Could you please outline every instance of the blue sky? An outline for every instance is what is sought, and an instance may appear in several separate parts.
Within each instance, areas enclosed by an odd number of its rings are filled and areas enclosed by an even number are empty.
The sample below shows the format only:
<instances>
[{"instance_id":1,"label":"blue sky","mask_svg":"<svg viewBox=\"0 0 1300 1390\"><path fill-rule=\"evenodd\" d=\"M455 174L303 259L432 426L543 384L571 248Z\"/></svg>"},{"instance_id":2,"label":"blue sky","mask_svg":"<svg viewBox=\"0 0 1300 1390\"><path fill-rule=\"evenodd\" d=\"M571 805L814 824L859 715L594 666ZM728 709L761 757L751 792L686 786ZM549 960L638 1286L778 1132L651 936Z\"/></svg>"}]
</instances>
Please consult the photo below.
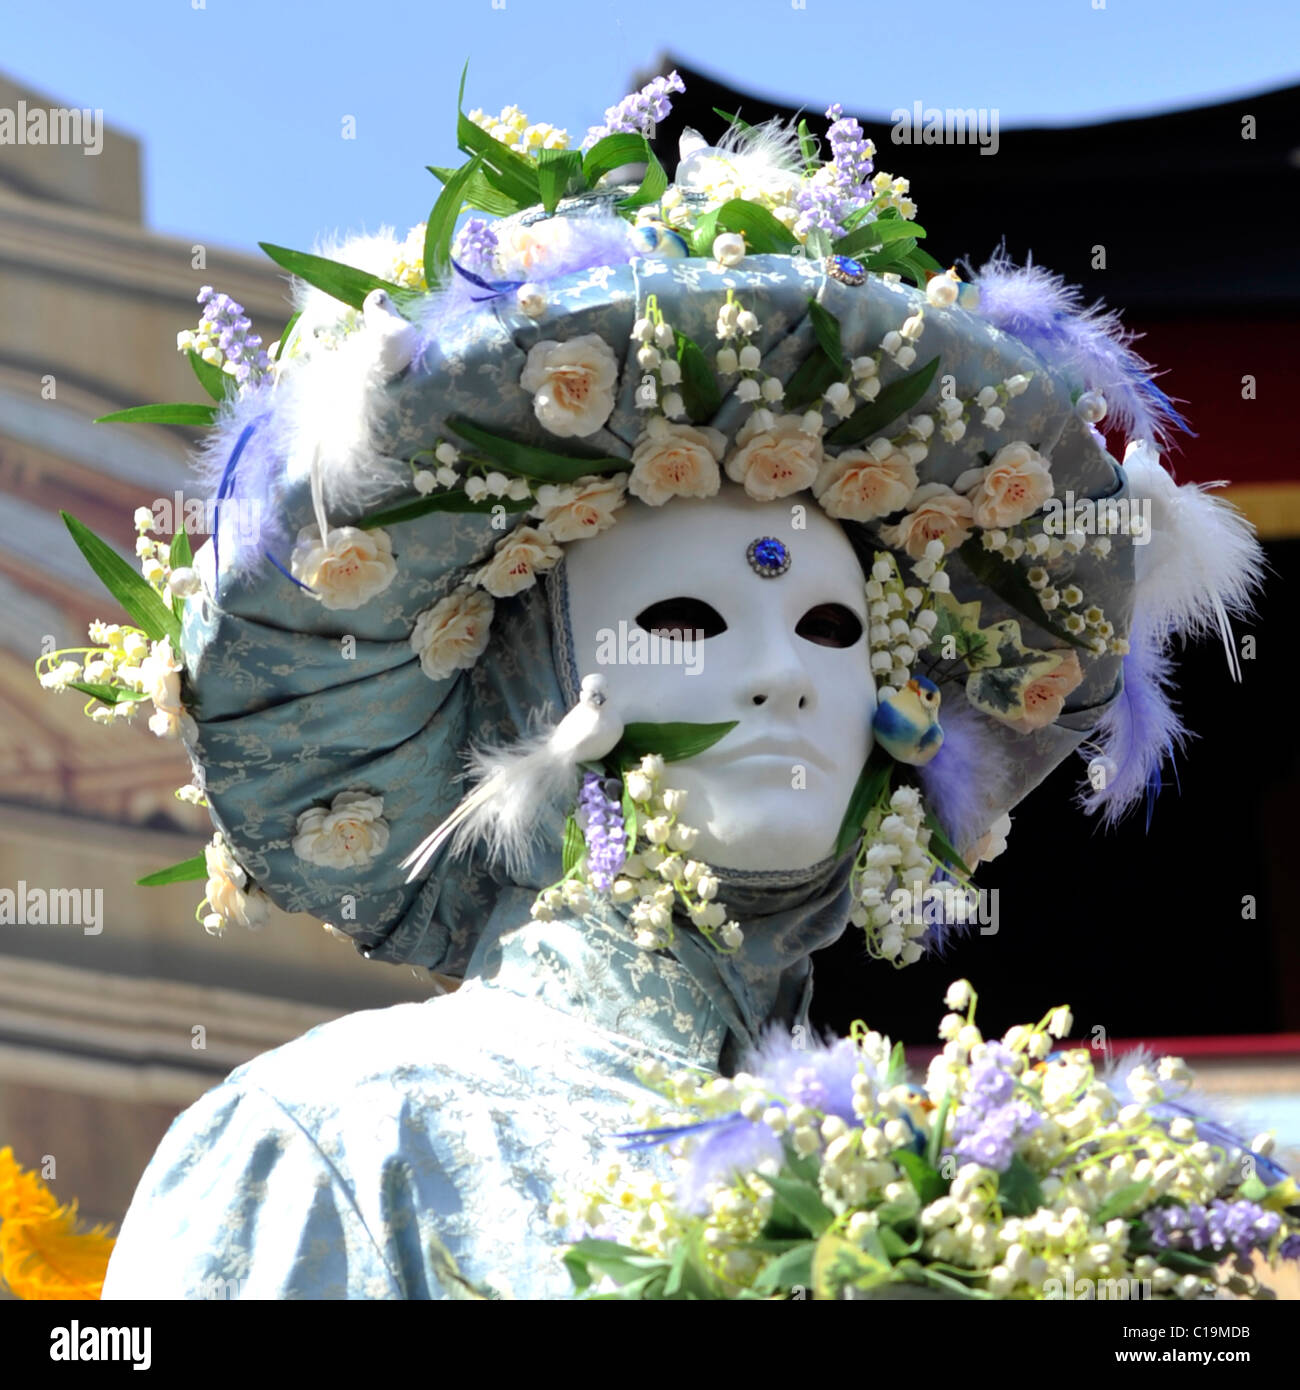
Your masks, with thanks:
<instances>
[{"instance_id":1,"label":"blue sky","mask_svg":"<svg viewBox=\"0 0 1300 1390\"><path fill-rule=\"evenodd\" d=\"M1010 0L876 4L863 0L742 0L496 0L369 0L365 5L331 0L141 0L110 6L99 0L55 0L47 5L6 6L0 69L64 104L93 107L144 142L147 222L158 230L249 250L260 239L307 249L319 234L394 225L403 230L425 217L439 187L424 165L460 163L454 144L455 91L461 64L471 60L465 106L497 110L508 101L579 136L625 92L630 76L667 53L754 91L817 111L837 99L852 113L882 116L913 104L997 108L1001 126L1082 122L1207 102L1295 82L1300 61L1300 5L1290 0L1103 0ZM355 117L356 139L341 138L346 116Z\"/></svg>"}]
</instances>

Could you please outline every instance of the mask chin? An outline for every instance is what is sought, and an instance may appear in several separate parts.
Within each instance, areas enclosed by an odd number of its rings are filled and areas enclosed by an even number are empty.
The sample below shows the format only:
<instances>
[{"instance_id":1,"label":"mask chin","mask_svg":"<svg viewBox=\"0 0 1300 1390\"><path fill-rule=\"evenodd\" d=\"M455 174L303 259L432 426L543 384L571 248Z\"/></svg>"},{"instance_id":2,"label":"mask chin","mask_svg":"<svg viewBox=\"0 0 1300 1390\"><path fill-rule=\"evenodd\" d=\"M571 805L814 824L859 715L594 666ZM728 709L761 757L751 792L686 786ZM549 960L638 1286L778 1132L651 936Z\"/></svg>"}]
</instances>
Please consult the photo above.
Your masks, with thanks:
<instances>
[{"instance_id":1,"label":"mask chin","mask_svg":"<svg viewBox=\"0 0 1300 1390\"><path fill-rule=\"evenodd\" d=\"M606 677L608 698L625 722L735 723L733 729L703 754L669 765L664 784L688 793L680 820L700 832L688 855L725 869L801 871L829 856L854 785L870 750L875 694L865 633L865 578L842 528L816 508L756 502L730 484L712 499L674 499L660 509L629 501L612 529L568 547L562 572L577 676L599 671ZM748 557L752 542L765 536L779 539L791 556L787 571L771 579L757 574Z\"/></svg>"}]
</instances>

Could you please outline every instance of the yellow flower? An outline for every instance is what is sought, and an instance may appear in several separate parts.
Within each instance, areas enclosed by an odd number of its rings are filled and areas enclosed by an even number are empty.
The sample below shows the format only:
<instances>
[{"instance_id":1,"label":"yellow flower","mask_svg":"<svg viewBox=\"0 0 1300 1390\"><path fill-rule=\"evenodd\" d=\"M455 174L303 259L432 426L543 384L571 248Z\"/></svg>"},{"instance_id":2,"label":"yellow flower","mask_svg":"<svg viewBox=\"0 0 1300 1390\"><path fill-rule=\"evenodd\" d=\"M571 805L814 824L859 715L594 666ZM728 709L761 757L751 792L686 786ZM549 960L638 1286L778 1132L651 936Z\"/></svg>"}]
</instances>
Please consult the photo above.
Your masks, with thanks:
<instances>
[{"instance_id":1,"label":"yellow flower","mask_svg":"<svg viewBox=\"0 0 1300 1390\"><path fill-rule=\"evenodd\" d=\"M18 1298L29 1300L98 1300L114 1243L107 1227L79 1230L76 1202L61 1206L36 1174L25 1172L16 1162L11 1148L0 1149L0 1283Z\"/></svg>"}]
</instances>

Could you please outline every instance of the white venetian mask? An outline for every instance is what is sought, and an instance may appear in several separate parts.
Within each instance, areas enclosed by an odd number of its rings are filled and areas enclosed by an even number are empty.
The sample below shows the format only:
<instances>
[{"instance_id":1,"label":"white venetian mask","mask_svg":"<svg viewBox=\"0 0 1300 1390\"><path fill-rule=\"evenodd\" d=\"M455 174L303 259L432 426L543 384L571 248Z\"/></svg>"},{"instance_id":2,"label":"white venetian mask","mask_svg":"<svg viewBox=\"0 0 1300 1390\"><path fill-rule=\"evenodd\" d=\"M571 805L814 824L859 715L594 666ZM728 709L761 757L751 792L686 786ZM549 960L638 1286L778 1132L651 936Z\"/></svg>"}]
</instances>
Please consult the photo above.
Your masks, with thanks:
<instances>
[{"instance_id":1,"label":"white venetian mask","mask_svg":"<svg viewBox=\"0 0 1300 1390\"><path fill-rule=\"evenodd\" d=\"M867 618L863 571L841 527L814 506L756 502L728 484L711 500L676 498L660 509L629 501L614 528L566 549L565 569L578 674L602 672L609 698L624 721L710 723L737 720L736 727L705 753L670 765L665 782L689 793L684 820L701 831L693 856L724 868L790 870L810 867L830 854L855 782L871 747L871 723L876 701L865 630ZM750 563L750 546L766 537L780 544L761 548L756 561L790 559L786 571L766 578ZM667 634L684 631L705 636L684 642Z\"/></svg>"}]
</instances>

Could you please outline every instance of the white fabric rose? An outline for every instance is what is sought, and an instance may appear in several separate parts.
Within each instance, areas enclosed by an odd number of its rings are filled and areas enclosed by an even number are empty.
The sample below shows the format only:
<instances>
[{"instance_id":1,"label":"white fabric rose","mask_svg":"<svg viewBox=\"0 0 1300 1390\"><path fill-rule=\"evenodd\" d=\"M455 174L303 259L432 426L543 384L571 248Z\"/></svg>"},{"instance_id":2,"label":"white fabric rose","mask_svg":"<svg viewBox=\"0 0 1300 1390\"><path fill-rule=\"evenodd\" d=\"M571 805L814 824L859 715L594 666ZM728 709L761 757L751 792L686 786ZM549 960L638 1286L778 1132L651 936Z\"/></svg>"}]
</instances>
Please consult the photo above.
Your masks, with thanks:
<instances>
[{"instance_id":1,"label":"white fabric rose","mask_svg":"<svg viewBox=\"0 0 1300 1390\"><path fill-rule=\"evenodd\" d=\"M782 414L769 421L757 412L744 423L736 438L737 448L725 465L729 478L743 484L748 495L759 502L786 496L812 486L823 464L823 449L821 439L803 430L803 415Z\"/></svg>"},{"instance_id":2,"label":"white fabric rose","mask_svg":"<svg viewBox=\"0 0 1300 1390\"><path fill-rule=\"evenodd\" d=\"M633 469L628 482L628 491L647 505L660 506L674 496L711 497L717 493L721 480L718 464L725 450L725 436L717 429L672 423L656 415L650 419L632 454Z\"/></svg>"},{"instance_id":3,"label":"white fabric rose","mask_svg":"<svg viewBox=\"0 0 1300 1390\"><path fill-rule=\"evenodd\" d=\"M311 525L301 529L291 557L290 568L294 578L311 589L324 608L335 610L357 609L390 586L397 573L389 535L381 529L365 530L353 527L331 528L327 544L322 544L317 526Z\"/></svg>"},{"instance_id":4,"label":"white fabric rose","mask_svg":"<svg viewBox=\"0 0 1300 1390\"><path fill-rule=\"evenodd\" d=\"M464 586L423 611L418 617L408 642L420 660L423 671L432 680L443 680L457 670L471 668L487 646L494 607L493 599L481 589Z\"/></svg>"},{"instance_id":5,"label":"white fabric rose","mask_svg":"<svg viewBox=\"0 0 1300 1390\"><path fill-rule=\"evenodd\" d=\"M364 867L385 850L389 837L389 824L382 818L383 798L360 790L346 790L336 795L329 808L312 807L299 815L292 847L295 855L308 862L330 868Z\"/></svg>"},{"instance_id":6,"label":"white fabric rose","mask_svg":"<svg viewBox=\"0 0 1300 1390\"><path fill-rule=\"evenodd\" d=\"M509 597L531 587L536 581L536 573L552 568L562 557L563 553L544 528L520 526L498 542L491 560L474 575L474 582L493 596L499 598Z\"/></svg>"},{"instance_id":7,"label":"white fabric rose","mask_svg":"<svg viewBox=\"0 0 1300 1390\"><path fill-rule=\"evenodd\" d=\"M541 341L530 349L520 380L522 388L533 394L535 414L544 427L557 436L588 436L603 426L613 410L618 364L613 352L598 334L584 334L562 343L552 340Z\"/></svg>"},{"instance_id":8,"label":"white fabric rose","mask_svg":"<svg viewBox=\"0 0 1300 1390\"><path fill-rule=\"evenodd\" d=\"M205 928L212 934L217 934L232 921L251 928L262 925L269 917L269 902L259 889L249 888L250 876L235 860L224 837L218 832L204 850L207 878L204 901L211 910L204 918Z\"/></svg>"},{"instance_id":9,"label":"white fabric rose","mask_svg":"<svg viewBox=\"0 0 1300 1390\"><path fill-rule=\"evenodd\" d=\"M545 529L553 540L561 543L593 536L613 525L615 511L625 504L626 479L619 475L612 478L589 476L567 485L545 484L538 488L536 496L537 505L532 514L540 518Z\"/></svg>"}]
</instances>

